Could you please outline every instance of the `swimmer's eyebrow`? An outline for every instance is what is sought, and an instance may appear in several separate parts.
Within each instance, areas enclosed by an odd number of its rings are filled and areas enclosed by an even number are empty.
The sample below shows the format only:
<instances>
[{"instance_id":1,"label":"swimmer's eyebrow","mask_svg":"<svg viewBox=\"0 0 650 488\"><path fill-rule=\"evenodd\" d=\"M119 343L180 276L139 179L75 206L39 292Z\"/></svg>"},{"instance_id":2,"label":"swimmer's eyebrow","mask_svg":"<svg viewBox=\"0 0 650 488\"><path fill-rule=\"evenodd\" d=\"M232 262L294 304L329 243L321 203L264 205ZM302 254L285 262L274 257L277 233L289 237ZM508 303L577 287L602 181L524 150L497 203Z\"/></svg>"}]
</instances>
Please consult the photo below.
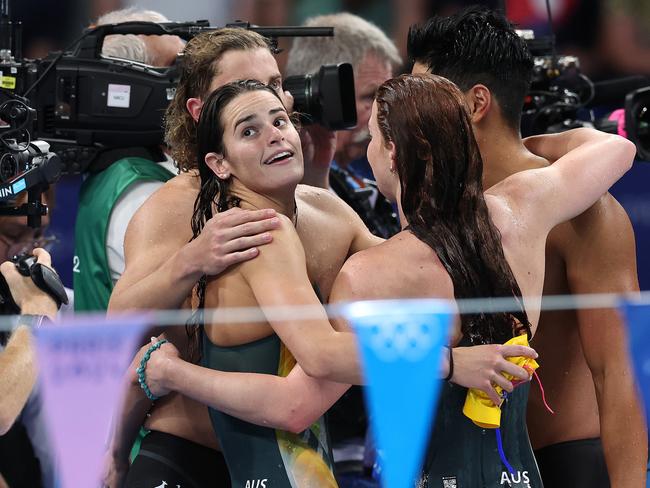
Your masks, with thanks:
<instances>
[{"instance_id":1,"label":"swimmer's eyebrow","mask_svg":"<svg viewBox=\"0 0 650 488\"><path fill-rule=\"evenodd\" d=\"M248 122L257 118L257 114L251 114L249 115L241 118L236 122L234 126L233 131L234 133L236 131L237 127L243 123ZM273 109L269 110L269 115L273 115L279 112L285 112L286 114L286 110L282 107L278 107Z\"/></svg>"},{"instance_id":2,"label":"swimmer's eyebrow","mask_svg":"<svg viewBox=\"0 0 650 488\"><path fill-rule=\"evenodd\" d=\"M233 132L236 131L237 127L241 124L252 120L256 118L257 117L256 114L251 114L249 115L239 119L235 124L234 127Z\"/></svg>"}]
</instances>

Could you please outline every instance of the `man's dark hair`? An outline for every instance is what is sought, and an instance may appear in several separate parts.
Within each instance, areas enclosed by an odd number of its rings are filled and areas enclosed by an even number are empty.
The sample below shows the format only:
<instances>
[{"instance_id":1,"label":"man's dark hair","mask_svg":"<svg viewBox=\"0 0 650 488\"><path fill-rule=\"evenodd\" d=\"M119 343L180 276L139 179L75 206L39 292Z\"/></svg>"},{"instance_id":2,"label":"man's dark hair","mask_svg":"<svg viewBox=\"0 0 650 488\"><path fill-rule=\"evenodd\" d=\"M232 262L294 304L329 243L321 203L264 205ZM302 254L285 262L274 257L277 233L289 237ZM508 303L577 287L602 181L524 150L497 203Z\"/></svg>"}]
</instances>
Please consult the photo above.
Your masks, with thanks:
<instances>
[{"instance_id":1,"label":"man's dark hair","mask_svg":"<svg viewBox=\"0 0 650 488\"><path fill-rule=\"evenodd\" d=\"M432 73L443 76L456 83L464 93L476 84L483 84L490 90L498 102L505 120L514 129L519 129L524 98L528 91L532 75L533 60L524 40L517 35L512 24L500 13L483 7L474 6L448 17L433 17L421 26L411 26L408 36L408 55L411 60L428 66Z\"/></svg>"}]
</instances>

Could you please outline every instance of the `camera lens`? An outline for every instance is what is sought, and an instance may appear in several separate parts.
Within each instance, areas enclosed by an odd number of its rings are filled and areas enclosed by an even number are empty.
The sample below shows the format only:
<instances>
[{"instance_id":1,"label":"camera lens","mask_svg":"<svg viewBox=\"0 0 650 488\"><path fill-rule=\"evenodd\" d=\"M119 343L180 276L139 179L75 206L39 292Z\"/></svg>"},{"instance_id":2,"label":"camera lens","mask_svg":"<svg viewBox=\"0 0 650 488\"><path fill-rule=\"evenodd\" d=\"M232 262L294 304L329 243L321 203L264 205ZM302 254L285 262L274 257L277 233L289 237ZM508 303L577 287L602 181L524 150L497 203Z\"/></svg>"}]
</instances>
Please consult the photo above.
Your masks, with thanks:
<instances>
[{"instance_id":1,"label":"camera lens","mask_svg":"<svg viewBox=\"0 0 650 488\"><path fill-rule=\"evenodd\" d=\"M288 77L283 84L283 88L291 93L294 99L294 110L299 113L303 124L319 123L330 130L339 130L353 128L356 124L356 109L353 72L352 67L349 63L342 63L337 65L322 65L317 74L309 75Z\"/></svg>"}]
</instances>

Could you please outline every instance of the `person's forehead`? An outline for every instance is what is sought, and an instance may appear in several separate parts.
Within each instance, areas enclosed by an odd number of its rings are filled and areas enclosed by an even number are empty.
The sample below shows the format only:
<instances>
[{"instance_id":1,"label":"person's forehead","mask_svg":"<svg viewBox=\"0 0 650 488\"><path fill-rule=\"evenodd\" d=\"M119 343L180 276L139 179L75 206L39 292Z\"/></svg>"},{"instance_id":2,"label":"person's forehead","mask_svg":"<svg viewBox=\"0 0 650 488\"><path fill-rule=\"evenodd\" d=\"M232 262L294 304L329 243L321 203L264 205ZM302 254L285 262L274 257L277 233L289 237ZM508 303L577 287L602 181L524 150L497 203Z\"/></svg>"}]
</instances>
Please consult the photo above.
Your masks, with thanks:
<instances>
[{"instance_id":1,"label":"person's forehead","mask_svg":"<svg viewBox=\"0 0 650 488\"><path fill-rule=\"evenodd\" d=\"M212 79L211 88L213 89L230 82L243 79L253 79L265 83L276 77L280 76L279 68L275 59L268 49L262 48L250 50L234 50L226 52L222 57L218 64L218 74Z\"/></svg>"},{"instance_id":2,"label":"person's forehead","mask_svg":"<svg viewBox=\"0 0 650 488\"><path fill-rule=\"evenodd\" d=\"M264 90L255 90L257 91L244 92L233 99L224 109L223 116L228 126L233 127L240 118L252 115L262 117L268 115L270 110L283 107L282 103L272 94Z\"/></svg>"}]
</instances>

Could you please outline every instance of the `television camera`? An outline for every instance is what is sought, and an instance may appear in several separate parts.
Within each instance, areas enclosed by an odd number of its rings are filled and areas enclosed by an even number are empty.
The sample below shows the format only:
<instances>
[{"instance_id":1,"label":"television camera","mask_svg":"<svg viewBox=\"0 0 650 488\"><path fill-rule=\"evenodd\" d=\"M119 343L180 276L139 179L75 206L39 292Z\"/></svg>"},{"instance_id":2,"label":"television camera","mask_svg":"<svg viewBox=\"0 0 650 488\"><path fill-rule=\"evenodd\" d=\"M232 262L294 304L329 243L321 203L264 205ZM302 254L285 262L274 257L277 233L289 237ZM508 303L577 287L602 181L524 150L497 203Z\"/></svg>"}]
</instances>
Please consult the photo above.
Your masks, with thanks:
<instances>
[{"instance_id":1,"label":"television camera","mask_svg":"<svg viewBox=\"0 0 650 488\"><path fill-rule=\"evenodd\" d=\"M168 104L174 96L182 65L182 55L171 67L155 67L134 61L103 56L102 47L105 37L112 34L175 35L187 41L201 32L216 30L207 21L154 23L150 22L131 22L103 25L89 29L66 49L42 59L23 59L20 38L21 23L9 20L7 1L1 0L0 8L0 118L4 123L0 128L0 215L27 215L31 226L38 226L40 217L47 212L40 198L41 193L62 174L76 174L101 170L124 154L145 154L157 159L164 136L162 118ZM344 64L323 66L315 75L296 76L286 79L283 87L294 95L296 109L304 123L318 123L333 131L356 126L356 113L352 65ZM277 38L287 36L333 36L333 27L258 27L240 21L226 26L253 30L269 39L270 45L277 50ZM4 206L3 202L14 199L19 192L28 190L28 203L19 207Z\"/></svg>"},{"instance_id":2,"label":"television camera","mask_svg":"<svg viewBox=\"0 0 650 488\"><path fill-rule=\"evenodd\" d=\"M522 119L522 136L559 132L577 127L589 126L606 132L615 133L619 132L620 122L604 117L597 118L593 113L596 108L617 108L624 107L625 127L628 138L636 144L639 158L650 162L650 80L644 76L633 76L594 83L580 71L579 59L574 56L556 55L552 37L536 39L532 31L518 31L519 35L525 40L533 56L534 68L531 88L525 100Z\"/></svg>"}]
</instances>

